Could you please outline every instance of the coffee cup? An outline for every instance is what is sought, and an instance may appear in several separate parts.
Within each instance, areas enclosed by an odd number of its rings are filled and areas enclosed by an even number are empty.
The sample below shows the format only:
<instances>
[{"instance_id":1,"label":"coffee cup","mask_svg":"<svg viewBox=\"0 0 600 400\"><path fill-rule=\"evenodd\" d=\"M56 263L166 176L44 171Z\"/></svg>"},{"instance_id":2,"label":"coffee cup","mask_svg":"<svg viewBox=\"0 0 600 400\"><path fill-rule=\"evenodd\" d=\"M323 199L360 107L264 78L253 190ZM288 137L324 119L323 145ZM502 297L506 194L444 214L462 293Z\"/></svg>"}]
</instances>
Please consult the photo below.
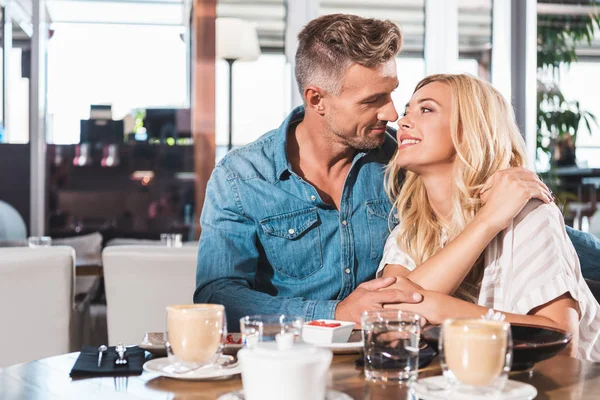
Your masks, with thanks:
<instances>
[{"instance_id":1,"label":"coffee cup","mask_svg":"<svg viewBox=\"0 0 600 400\"><path fill-rule=\"evenodd\" d=\"M167 322L166 343L167 354L171 363L175 368L175 372L185 372L216 363L222 353L227 335L225 310L223 305L213 304L193 304L191 305L172 305L167 307Z\"/></svg>"},{"instance_id":2,"label":"coffee cup","mask_svg":"<svg viewBox=\"0 0 600 400\"><path fill-rule=\"evenodd\" d=\"M512 345L510 323L499 321L468 319L444 320L439 346L442 368L450 386L459 386L463 389L470 389L482 395L491 392L501 390L506 382L512 359Z\"/></svg>"}]
</instances>

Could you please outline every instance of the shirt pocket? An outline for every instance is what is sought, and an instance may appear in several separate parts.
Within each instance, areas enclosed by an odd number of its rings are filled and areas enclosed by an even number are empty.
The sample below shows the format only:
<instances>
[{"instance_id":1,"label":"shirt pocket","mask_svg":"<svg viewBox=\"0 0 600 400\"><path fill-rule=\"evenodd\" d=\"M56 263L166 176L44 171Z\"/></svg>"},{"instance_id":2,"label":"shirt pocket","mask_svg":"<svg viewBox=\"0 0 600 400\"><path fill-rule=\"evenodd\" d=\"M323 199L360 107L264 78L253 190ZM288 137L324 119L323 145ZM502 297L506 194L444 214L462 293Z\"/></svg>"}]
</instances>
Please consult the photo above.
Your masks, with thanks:
<instances>
[{"instance_id":1,"label":"shirt pocket","mask_svg":"<svg viewBox=\"0 0 600 400\"><path fill-rule=\"evenodd\" d=\"M397 215L390 215L391 207L390 203L388 199L378 199L365 202L370 240L370 255L371 259L378 259L382 258L385 242L391 231L398 223Z\"/></svg>"},{"instance_id":2,"label":"shirt pocket","mask_svg":"<svg viewBox=\"0 0 600 400\"><path fill-rule=\"evenodd\" d=\"M268 260L275 270L284 275L297 279L306 279L323 267L320 231L319 227L320 221L316 208L312 208L281 214L263 219L260 224L264 233L262 243Z\"/></svg>"}]
</instances>

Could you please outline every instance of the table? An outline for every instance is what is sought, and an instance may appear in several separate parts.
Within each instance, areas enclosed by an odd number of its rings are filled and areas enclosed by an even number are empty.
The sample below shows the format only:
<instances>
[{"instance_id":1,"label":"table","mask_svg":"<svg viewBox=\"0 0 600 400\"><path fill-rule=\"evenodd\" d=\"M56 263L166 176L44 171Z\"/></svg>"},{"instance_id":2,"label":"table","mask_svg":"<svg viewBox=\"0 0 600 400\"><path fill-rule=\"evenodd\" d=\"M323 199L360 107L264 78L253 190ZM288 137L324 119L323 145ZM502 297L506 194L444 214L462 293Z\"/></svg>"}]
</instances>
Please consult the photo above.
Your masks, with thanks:
<instances>
[{"instance_id":1,"label":"table","mask_svg":"<svg viewBox=\"0 0 600 400\"><path fill-rule=\"evenodd\" d=\"M76 276L103 276L102 258L100 254L96 255L80 256L76 257L76 265L75 272Z\"/></svg>"},{"instance_id":2,"label":"table","mask_svg":"<svg viewBox=\"0 0 600 400\"><path fill-rule=\"evenodd\" d=\"M221 381L191 382L174 380L147 373L137 376L129 377L124 388L123 381L110 377L98 378L70 379L69 373L79 353L72 353L12 366L0 371L0 399L24 399L95 398L110 399L114 398L151 399L177 399L212 400L223 394L242 388L242 383L239 375L229 380ZM513 374L511 378L532 384L538 389L538 400L561 400L598 399L600 392L600 364L583 361L564 356L558 356L536 365L532 373ZM389 399L408 400L412 398L407 389L393 385L382 385L366 383L361 370L353 365L357 355L339 355L334 357L330 370L332 377L332 389L344 392L356 399ZM421 377L441 374L439 363L435 359L431 365L420 372Z\"/></svg>"}]
</instances>

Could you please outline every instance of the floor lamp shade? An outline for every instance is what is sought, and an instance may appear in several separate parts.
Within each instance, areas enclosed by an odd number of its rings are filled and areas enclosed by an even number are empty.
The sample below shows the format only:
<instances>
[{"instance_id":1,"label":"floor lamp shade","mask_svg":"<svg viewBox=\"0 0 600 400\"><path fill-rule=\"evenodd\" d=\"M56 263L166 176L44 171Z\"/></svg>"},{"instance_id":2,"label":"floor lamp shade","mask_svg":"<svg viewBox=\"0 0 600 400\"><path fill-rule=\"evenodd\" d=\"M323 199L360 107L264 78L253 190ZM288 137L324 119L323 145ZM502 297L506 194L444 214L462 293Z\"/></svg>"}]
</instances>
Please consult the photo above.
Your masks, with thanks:
<instances>
[{"instance_id":1,"label":"floor lamp shade","mask_svg":"<svg viewBox=\"0 0 600 400\"><path fill-rule=\"evenodd\" d=\"M216 23L216 57L223 59L230 59L238 61L254 61L261 55L257 32L254 24L240 19L232 18L217 18Z\"/></svg>"}]
</instances>

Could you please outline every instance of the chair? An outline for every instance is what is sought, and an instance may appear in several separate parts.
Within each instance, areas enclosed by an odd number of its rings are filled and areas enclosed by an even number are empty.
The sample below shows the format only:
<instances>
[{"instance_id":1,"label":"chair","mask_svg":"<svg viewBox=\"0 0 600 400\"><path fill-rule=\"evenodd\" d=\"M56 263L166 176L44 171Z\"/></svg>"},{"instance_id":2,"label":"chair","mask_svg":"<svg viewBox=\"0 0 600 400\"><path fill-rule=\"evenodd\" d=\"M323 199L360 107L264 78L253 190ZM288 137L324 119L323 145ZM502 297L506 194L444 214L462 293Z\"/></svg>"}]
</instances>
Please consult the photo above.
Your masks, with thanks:
<instances>
[{"instance_id":1,"label":"chair","mask_svg":"<svg viewBox=\"0 0 600 400\"><path fill-rule=\"evenodd\" d=\"M6 202L0 200L0 240L19 241L27 238L27 234L26 225L23 219L16 209Z\"/></svg>"},{"instance_id":2,"label":"chair","mask_svg":"<svg viewBox=\"0 0 600 400\"><path fill-rule=\"evenodd\" d=\"M589 279L585 279L585 281L596 300L600 303L600 281L593 280Z\"/></svg>"},{"instance_id":3,"label":"chair","mask_svg":"<svg viewBox=\"0 0 600 400\"><path fill-rule=\"evenodd\" d=\"M577 188L577 202L570 202L567 204L567 208L569 215L573 216L573 228L585 231L589 231L590 218L592 218L597 209L597 198L596 194L599 183L596 178L584 178L581 183Z\"/></svg>"},{"instance_id":4,"label":"chair","mask_svg":"<svg viewBox=\"0 0 600 400\"><path fill-rule=\"evenodd\" d=\"M74 274L75 256L73 249L65 246L43 248L0 248L0 314L2 321L0 332L0 341L3 345L0 354L0 368L14 364L62 354L72 351L71 347Z\"/></svg>"},{"instance_id":5,"label":"chair","mask_svg":"<svg viewBox=\"0 0 600 400\"><path fill-rule=\"evenodd\" d=\"M112 246L104 249L102 254L105 282L107 309L108 341L110 346L121 342L128 344L136 344L141 342L146 332L164 332L166 319L165 306L172 304L188 304L193 303L197 257L197 247L121 246Z\"/></svg>"}]
</instances>

